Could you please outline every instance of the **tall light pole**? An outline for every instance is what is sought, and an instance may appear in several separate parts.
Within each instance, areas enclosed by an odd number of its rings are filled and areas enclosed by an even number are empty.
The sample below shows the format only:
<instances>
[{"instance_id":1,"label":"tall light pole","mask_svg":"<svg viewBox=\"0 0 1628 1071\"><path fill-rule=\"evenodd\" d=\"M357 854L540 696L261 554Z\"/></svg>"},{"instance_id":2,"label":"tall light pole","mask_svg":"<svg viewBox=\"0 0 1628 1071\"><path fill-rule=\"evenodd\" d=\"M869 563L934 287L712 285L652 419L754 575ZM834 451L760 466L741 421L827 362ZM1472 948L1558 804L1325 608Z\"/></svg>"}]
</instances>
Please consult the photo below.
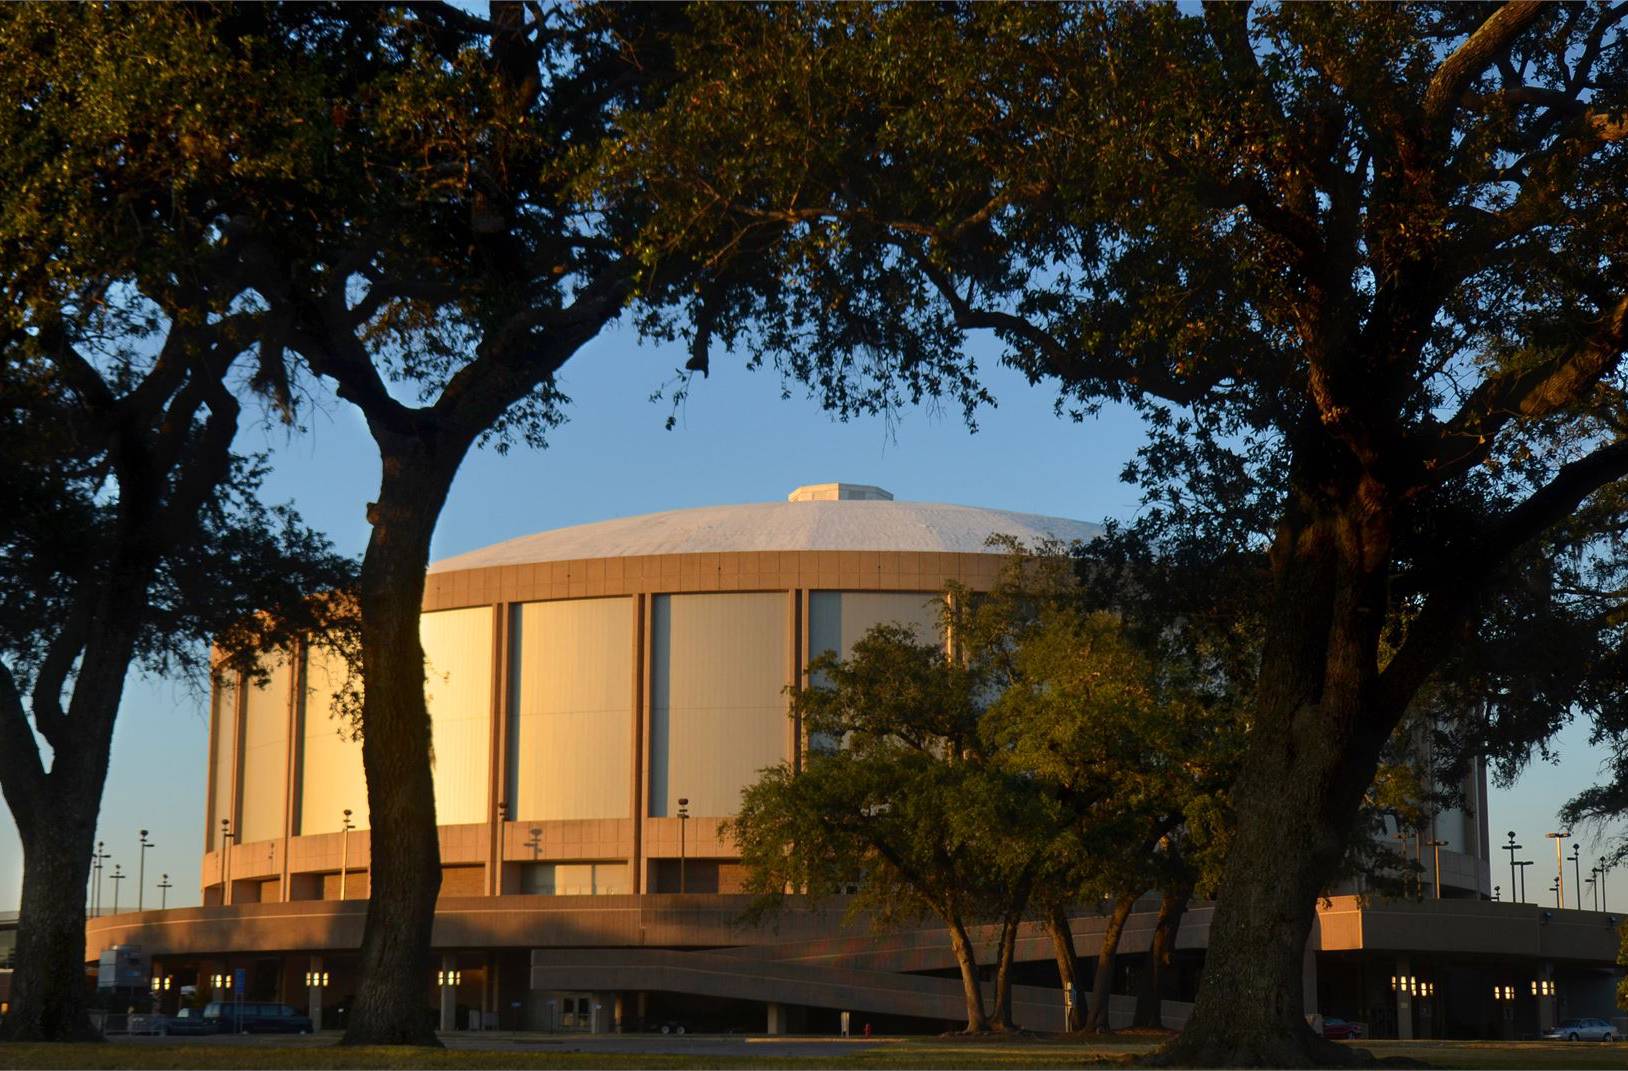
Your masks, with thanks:
<instances>
[{"instance_id":1,"label":"tall light pole","mask_svg":"<svg viewBox=\"0 0 1628 1071\"><path fill-rule=\"evenodd\" d=\"M230 819L224 817L221 821L221 848L222 906L230 903L230 847L233 837L230 827Z\"/></svg>"},{"instance_id":2,"label":"tall light pole","mask_svg":"<svg viewBox=\"0 0 1628 1071\"><path fill-rule=\"evenodd\" d=\"M1553 840L1555 844L1557 867L1557 877L1556 884L1560 898L1556 906L1563 906L1564 891L1563 874L1563 841L1571 835L1570 831L1545 833L1545 838Z\"/></svg>"},{"instance_id":3,"label":"tall light pole","mask_svg":"<svg viewBox=\"0 0 1628 1071\"><path fill-rule=\"evenodd\" d=\"M1435 893L1435 899L1441 899L1440 849L1448 842L1438 839L1433 839L1426 843L1433 848L1434 857L1433 866Z\"/></svg>"},{"instance_id":4,"label":"tall light pole","mask_svg":"<svg viewBox=\"0 0 1628 1071\"><path fill-rule=\"evenodd\" d=\"M1494 885L1491 899L1495 902L1499 902L1501 898L1501 886L1497 885Z\"/></svg>"},{"instance_id":5,"label":"tall light pole","mask_svg":"<svg viewBox=\"0 0 1628 1071\"><path fill-rule=\"evenodd\" d=\"M1590 888L1593 906L1593 909L1597 912L1601 909L1599 908L1598 885L1598 867L1591 868L1591 875L1586 883Z\"/></svg>"},{"instance_id":6,"label":"tall light pole","mask_svg":"<svg viewBox=\"0 0 1628 1071\"><path fill-rule=\"evenodd\" d=\"M169 880L168 874L164 873L157 887L161 892L161 910L167 909L167 891L172 885Z\"/></svg>"},{"instance_id":7,"label":"tall light pole","mask_svg":"<svg viewBox=\"0 0 1628 1071\"><path fill-rule=\"evenodd\" d=\"M104 850L105 842L98 840L96 855L92 858L96 860L95 864L96 876L95 913L98 917L102 912L103 896L102 879L106 869L104 862L112 856Z\"/></svg>"},{"instance_id":8,"label":"tall light pole","mask_svg":"<svg viewBox=\"0 0 1628 1071\"><path fill-rule=\"evenodd\" d=\"M1561 898L1562 893L1559 879L1558 877L1552 882L1550 891L1555 895L1557 908L1562 907Z\"/></svg>"},{"instance_id":9,"label":"tall light pole","mask_svg":"<svg viewBox=\"0 0 1628 1071\"><path fill-rule=\"evenodd\" d=\"M529 828L529 836L527 845L531 848L534 862L540 859L540 848L542 841L543 831L540 826L533 826Z\"/></svg>"},{"instance_id":10,"label":"tall light pole","mask_svg":"<svg viewBox=\"0 0 1628 1071\"><path fill-rule=\"evenodd\" d=\"M1526 903L1524 889L1524 874L1527 867L1535 863L1530 860L1517 860L1514 865L1519 868L1520 885L1519 902Z\"/></svg>"},{"instance_id":11,"label":"tall light pole","mask_svg":"<svg viewBox=\"0 0 1628 1071\"><path fill-rule=\"evenodd\" d=\"M343 902L346 898L348 872L348 837L353 825L351 816L353 811L347 808L342 811L342 825L341 829L342 839L341 881L339 891L339 900Z\"/></svg>"},{"instance_id":12,"label":"tall light pole","mask_svg":"<svg viewBox=\"0 0 1628 1071\"><path fill-rule=\"evenodd\" d=\"M145 851L155 845L147 839L149 831L143 828L140 833L138 872L138 912L144 910L144 871Z\"/></svg>"},{"instance_id":13,"label":"tall light pole","mask_svg":"<svg viewBox=\"0 0 1628 1071\"><path fill-rule=\"evenodd\" d=\"M688 810L689 798L679 798L677 815L680 821L680 846L681 850L680 861L680 894L686 893L686 829L689 816Z\"/></svg>"},{"instance_id":14,"label":"tall light pole","mask_svg":"<svg viewBox=\"0 0 1628 1071\"><path fill-rule=\"evenodd\" d=\"M1515 843L1515 831L1508 831L1508 843L1501 849L1509 852L1511 871L1511 886L1512 898L1516 893L1516 852L1522 850L1523 846Z\"/></svg>"},{"instance_id":15,"label":"tall light pole","mask_svg":"<svg viewBox=\"0 0 1628 1071\"><path fill-rule=\"evenodd\" d=\"M1581 894L1582 890L1582 883L1580 867L1580 845L1574 842L1572 846L1572 854L1571 858L1574 863L1574 875L1576 879L1575 892L1578 911L1582 910Z\"/></svg>"},{"instance_id":16,"label":"tall light pole","mask_svg":"<svg viewBox=\"0 0 1628 1071\"><path fill-rule=\"evenodd\" d=\"M120 887L118 883L125 879L126 875L122 874L120 864L115 863L110 879L114 883L113 914L118 915L119 895Z\"/></svg>"}]
</instances>

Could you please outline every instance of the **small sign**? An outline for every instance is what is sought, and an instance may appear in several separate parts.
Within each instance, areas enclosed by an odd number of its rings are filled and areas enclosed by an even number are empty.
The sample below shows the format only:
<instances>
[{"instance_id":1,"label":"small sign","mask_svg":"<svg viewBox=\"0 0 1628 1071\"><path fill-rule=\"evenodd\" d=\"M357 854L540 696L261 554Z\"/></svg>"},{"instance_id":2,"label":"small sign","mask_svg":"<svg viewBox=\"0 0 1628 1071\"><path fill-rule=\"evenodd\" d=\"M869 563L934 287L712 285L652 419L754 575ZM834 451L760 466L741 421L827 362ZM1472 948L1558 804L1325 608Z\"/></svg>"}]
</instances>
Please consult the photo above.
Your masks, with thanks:
<instances>
[{"instance_id":1,"label":"small sign","mask_svg":"<svg viewBox=\"0 0 1628 1071\"><path fill-rule=\"evenodd\" d=\"M240 967L233 970L233 987L236 994L241 998L246 986L246 969Z\"/></svg>"}]
</instances>

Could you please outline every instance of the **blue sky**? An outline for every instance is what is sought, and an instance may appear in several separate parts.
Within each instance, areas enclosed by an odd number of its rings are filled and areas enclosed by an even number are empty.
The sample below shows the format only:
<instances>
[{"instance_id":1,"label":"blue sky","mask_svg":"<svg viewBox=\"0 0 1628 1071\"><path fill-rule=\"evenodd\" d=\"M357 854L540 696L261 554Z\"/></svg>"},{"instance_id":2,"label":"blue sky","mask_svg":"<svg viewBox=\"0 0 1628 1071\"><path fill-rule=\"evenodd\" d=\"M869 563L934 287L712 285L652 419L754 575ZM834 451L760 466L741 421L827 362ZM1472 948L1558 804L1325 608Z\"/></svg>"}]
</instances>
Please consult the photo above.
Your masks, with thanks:
<instances>
[{"instance_id":1,"label":"blue sky","mask_svg":"<svg viewBox=\"0 0 1628 1071\"><path fill-rule=\"evenodd\" d=\"M777 377L718 358L711 380L697 381L673 431L663 429L669 405L647 401L685 359L677 349L640 346L626 327L602 335L567 366L562 386L573 399L569 423L553 432L548 451L478 452L466 463L444 512L433 550L439 558L531 532L620 516L689 506L779 500L798 484L836 480L880 484L901 499L973 504L1095 521L1134 514L1137 494L1117 478L1140 441L1139 424L1132 414L1114 409L1081 426L1052 416L1050 391L1030 388L1015 374L991 368L989 378L1000 405L979 415L980 432L968 434L957 413L902 412L891 427L876 418L836 424L801 396L783 402ZM148 903L156 902L158 874L171 875L170 905L198 903L198 865L203 839L207 722L203 697L188 683L131 678L118 724L100 834L126 872L136 871L138 829L149 828L156 846L147 853ZM362 507L376 492L378 470L372 444L350 407L331 399L304 412L305 435L270 424L245 430L239 449L275 452L268 498L295 501L305 517L347 551L359 553L367 539ZM1527 877L1534 888L1548 889L1541 832L1554 828L1554 811L1574 790L1592 780L1601 757L1587 746L1586 731L1577 728L1559 737L1560 764L1535 766L1509 791L1495 790L1490 804L1494 840L1515 828L1539 868ZM9 815L0 824L0 910L16 904L21 877L21 853ZM1628 909L1627 869L1614 875L1612 904ZM134 881L125 882L120 905L135 901Z\"/></svg>"}]
</instances>

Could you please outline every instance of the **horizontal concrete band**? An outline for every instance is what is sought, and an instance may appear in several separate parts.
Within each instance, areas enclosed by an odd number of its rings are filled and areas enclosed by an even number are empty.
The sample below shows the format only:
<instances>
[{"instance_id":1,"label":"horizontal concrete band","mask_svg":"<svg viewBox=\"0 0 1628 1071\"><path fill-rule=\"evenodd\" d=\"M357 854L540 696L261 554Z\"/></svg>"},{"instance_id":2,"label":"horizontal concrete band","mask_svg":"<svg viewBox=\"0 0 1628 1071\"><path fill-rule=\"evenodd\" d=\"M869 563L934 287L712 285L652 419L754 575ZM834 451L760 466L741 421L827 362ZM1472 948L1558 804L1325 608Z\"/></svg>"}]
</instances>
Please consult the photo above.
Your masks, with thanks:
<instances>
[{"instance_id":1,"label":"horizontal concrete band","mask_svg":"<svg viewBox=\"0 0 1628 1071\"><path fill-rule=\"evenodd\" d=\"M566 950L550 949L532 953L531 986L534 990L654 990L954 1021L965 1016L965 996L960 979L841 968L786 961L747 961L728 954L651 949ZM1014 1023L1026 1029L1057 1029L1063 1018L1062 995L1057 989L1014 985L1012 993ZM1192 1006L1179 1002L1163 1002L1167 1023L1184 1023ZM1135 1000L1124 996L1114 1001L1121 1016L1128 1022ZM984 985L986 1009L992 1006L993 985Z\"/></svg>"},{"instance_id":2,"label":"horizontal concrete band","mask_svg":"<svg viewBox=\"0 0 1628 1071\"><path fill-rule=\"evenodd\" d=\"M509 948L707 948L730 960L776 961L870 971L944 970L955 966L944 929L933 925L877 934L861 919L845 918L843 900L790 908L764 926L743 921L750 896L647 894L597 897L529 896L442 898L438 907L432 943L440 949ZM1616 933L1601 913L1542 909L1537 906L1460 900L1359 903L1356 897L1335 897L1323 905L1311 941L1315 950L1529 957L1606 966L1616 961ZM135 944L156 955L348 950L360 946L366 901L296 901L125 913L87 921L87 961L114 944ZM1147 950L1156 918L1151 897L1129 918L1119 945L1123 954ZM1079 955L1095 956L1105 924L1102 914L1086 909L1070 915ZM1203 902L1186 912L1176 947L1205 948L1214 906ZM1029 921L1018 934L1018 961L1046 961L1053 955L1042 926ZM976 927L970 932L980 959L992 961L995 927Z\"/></svg>"}]
</instances>

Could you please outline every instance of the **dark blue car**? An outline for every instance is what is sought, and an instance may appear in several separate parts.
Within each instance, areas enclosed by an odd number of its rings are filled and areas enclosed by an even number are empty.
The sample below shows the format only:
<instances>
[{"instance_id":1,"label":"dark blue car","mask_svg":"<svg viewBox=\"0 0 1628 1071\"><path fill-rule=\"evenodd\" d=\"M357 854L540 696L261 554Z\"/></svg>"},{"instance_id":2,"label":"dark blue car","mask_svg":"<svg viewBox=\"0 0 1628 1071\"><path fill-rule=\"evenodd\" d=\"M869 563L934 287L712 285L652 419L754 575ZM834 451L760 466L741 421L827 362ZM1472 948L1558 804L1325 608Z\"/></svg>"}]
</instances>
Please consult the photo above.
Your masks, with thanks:
<instances>
[{"instance_id":1,"label":"dark blue car","mask_svg":"<svg viewBox=\"0 0 1628 1071\"><path fill-rule=\"evenodd\" d=\"M203 1010L203 1021L212 1024L215 1033L288 1033L307 1034L312 1031L312 1020L287 1004L255 1002L210 1002Z\"/></svg>"}]
</instances>

